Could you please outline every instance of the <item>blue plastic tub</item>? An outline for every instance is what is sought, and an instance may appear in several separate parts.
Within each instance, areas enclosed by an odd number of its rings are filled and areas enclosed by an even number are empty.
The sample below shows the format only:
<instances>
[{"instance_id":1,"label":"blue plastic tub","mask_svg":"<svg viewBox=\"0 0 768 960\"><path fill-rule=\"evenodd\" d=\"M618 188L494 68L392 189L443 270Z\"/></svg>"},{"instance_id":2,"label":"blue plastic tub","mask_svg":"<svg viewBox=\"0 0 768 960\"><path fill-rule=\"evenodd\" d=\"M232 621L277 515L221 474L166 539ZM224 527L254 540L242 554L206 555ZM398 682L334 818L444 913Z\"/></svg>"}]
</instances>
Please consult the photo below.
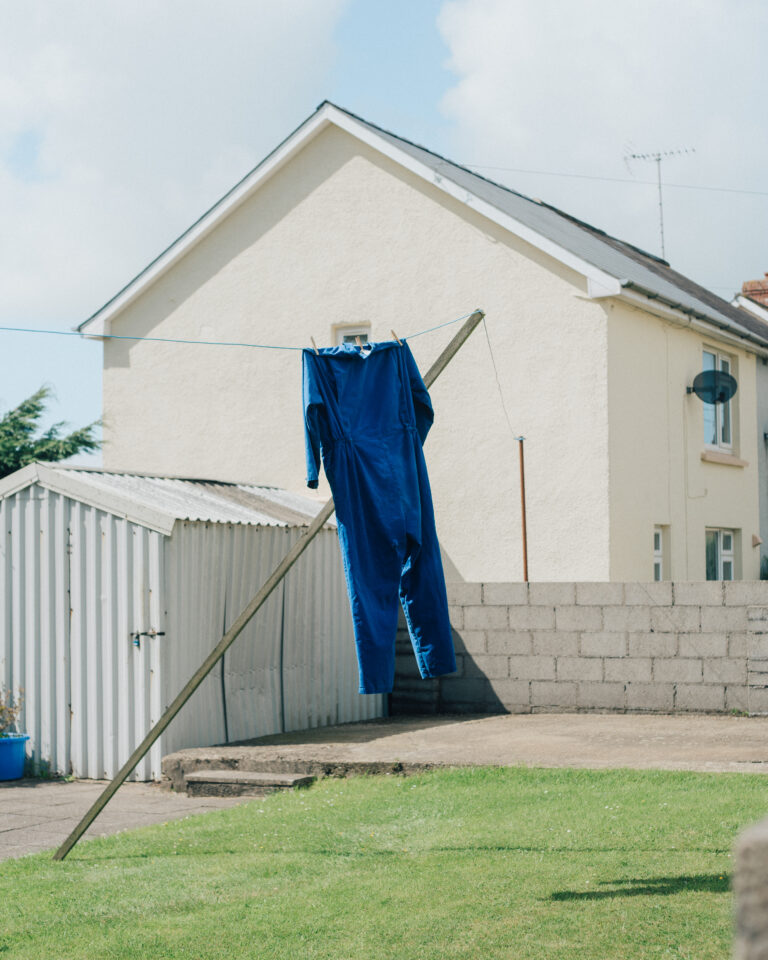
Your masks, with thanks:
<instances>
[{"instance_id":1,"label":"blue plastic tub","mask_svg":"<svg viewBox=\"0 0 768 960\"><path fill-rule=\"evenodd\" d=\"M0 737L0 781L18 779L23 777L25 761L25 743L31 736L27 734L12 734Z\"/></svg>"}]
</instances>

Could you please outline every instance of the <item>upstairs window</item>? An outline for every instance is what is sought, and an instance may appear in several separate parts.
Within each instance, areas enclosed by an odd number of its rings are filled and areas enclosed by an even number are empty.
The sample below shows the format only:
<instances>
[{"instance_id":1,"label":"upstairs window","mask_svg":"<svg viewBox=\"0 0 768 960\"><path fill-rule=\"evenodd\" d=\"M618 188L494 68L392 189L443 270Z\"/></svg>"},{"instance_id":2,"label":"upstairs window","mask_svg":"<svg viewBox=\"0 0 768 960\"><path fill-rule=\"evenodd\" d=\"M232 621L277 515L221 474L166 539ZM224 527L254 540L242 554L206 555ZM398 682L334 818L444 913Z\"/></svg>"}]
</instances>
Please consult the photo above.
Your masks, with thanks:
<instances>
[{"instance_id":1,"label":"upstairs window","mask_svg":"<svg viewBox=\"0 0 768 960\"><path fill-rule=\"evenodd\" d=\"M704 442L706 446L732 451L732 417L731 400L721 404L703 404ZM731 361L727 356L708 350L703 350L703 370L719 370L725 373L732 374Z\"/></svg>"},{"instance_id":2,"label":"upstairs window","mask_svg":"<svg viewBox=\"0 0 768 960\"><path fill-rule=\"evenodd\" d=\"M333 341L335 345L339 345L347 343L356 344L358 336L362 343L366 343L369 341L370 329L370 324L338 324L333 327Z\"/></svg>"}]
</instances>

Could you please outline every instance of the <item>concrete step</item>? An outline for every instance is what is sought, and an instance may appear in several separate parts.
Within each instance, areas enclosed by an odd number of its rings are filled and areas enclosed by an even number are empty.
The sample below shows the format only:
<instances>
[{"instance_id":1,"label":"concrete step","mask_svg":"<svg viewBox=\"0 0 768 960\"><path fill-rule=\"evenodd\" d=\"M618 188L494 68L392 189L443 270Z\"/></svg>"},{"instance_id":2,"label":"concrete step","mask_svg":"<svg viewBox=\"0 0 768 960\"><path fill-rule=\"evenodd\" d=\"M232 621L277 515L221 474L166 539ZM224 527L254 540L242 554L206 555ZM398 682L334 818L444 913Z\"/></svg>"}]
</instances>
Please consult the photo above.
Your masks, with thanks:
<instances>
[{"instance_id":1,"label":"concrete step","mask_svg":"<svg viewBox=\"0 0 768 960\"><path fill-rule=\"evenodd\" d=\"M209 769L202 771L188 772L185 777L186 791L189 796L262 796L283 789L309 785L317 778L304 774L276 773L226 769Z\"/></svg>"},{"instance_id":2,"label":"concrete step","mask_svg":"<svg viewBox=\"0 0 768 960\"><path fill-rule=\"evenodd\" d=\"M199 748L186 748L163 757L161 765L162 777L160 784L161 789L181 793L187 792L187 779L191 774L208 773L212 770L223 770L229 773L259 773L272 775L302 775L317 779L329 777L344 777L375 774L390 775L417 773L443 764L426 761L404 763L398 760L352 759L340 758L322 744L315 750L309 742L306 757L285 755L291 748L266 746L224 745Z\"/></svg>"}]
</instances>

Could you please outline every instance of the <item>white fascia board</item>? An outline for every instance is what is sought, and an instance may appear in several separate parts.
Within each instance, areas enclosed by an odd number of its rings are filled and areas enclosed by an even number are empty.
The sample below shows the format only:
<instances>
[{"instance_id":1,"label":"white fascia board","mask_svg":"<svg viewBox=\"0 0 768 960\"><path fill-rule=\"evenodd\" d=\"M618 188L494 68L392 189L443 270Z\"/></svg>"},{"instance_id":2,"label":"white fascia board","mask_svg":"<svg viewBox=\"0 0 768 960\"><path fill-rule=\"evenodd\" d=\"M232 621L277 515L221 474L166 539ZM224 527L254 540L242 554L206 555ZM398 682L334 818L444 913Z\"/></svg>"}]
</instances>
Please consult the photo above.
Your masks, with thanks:
<instances>
[{"instance_id":1,"label":"white fascia board","mask_svg":"<svg viewBox=\"0 0 768 960\"><path fill-rule=\"evenodd\" d=\"M328 111L327 116L338 127L460 202L465 204L518 237L595 283L595 290L600 290L598 296L617 295L620 291L619 280L580 258L464 188L457 185L446 176L435 172L431 167L422 163L356 120L328 104L324 109Z\"/></svg>"},{"instance_id":2,"label":"white fascia board","mask_svg":"<svg viewBox=\"0 0 768 960\"><path fill-rule=\"evenodd\" d=\"M701 320L679 309L668 305L657 299L651 298L639 292L624 287L618 299L661 318L682 326L686 326L710 339L741 348L762 357L768 357L768 345L762 346L745 335L741 336L727 327L718 325L713 321Z\"/></svg>"},{"instance_id":3,"label":"white fascia board","mask_svg":"<svg viewBox=\"0 0 768 960\"><path fill-rule=\"evenodd\" d=\"M52 491L166 535L170 535L176 520L176 517L140 504L107 490L99 490L66 472L50 468L41 463L33 464L37 469L36 480L41 486Z\"/></svg>"},{"instance_id":4,"label":"white fascia board","mask_svg":"<svg viewBox=\"0 0 768 960\"><path fill-rule=\"evenodd\" d=\"M616 295L621 291L618 279L602 271L451 181L415 159L360 122L329 104L324 104L279 147L216 204L119 293L77 328L82 333L96 337L109 335L111 320L245 200L329 124L333 124L434 186L585 277L591 282L590 296L598 297Z\"/></svg>"},{"instance_id":5,"label":"white fascia board","mask_svg":"<svg viewBox=\"0 0 768 960\"><path fill-rule=\"evenodd\" d=\"M587 294L590 299L597 299L605 297L617 296L622 292L621 284L618 279L610 278L613 282L608 285L594 277L591 276L587 278Z\"/></svg>"},{"instance_id":6,"label":"white fascia board","mask_svg":"<svg viewBox=\"0 0 768 960\"><path fill-rule=\"evenodd\" d=\"M737 295L732 302L732 304L748 312L767 323L768 323L768 309L754 301L742 295Z\"/></svg>"},{"instance_id":7,"label":"white fascia board","mask_svg":"<svg viewBox=\"0 0 768 960\"><path fill-rule=\"evenodd\" d=\"M76 326L72 328L75 332L80 332L84 339L97 339L109 334L109 320L102 315L103 307L98 312L84 322L81 327ZM86 325L89 329L86 331Z\"/></svg>"},{"instance_id":8,"label":"white fascia board","mask_svg":"<svg viewBox=\"0 0 768 960\"><path fill-rule=\"evenodd\" d=\"M330 123L324 107L308 119L278 148L233 188L114 297L76 329L83 334L96 337L109 335L111 321L145 289L160 277L177 261L240 205L265 181L270 177L322 130Z\"/></svg>"}]
</instances>

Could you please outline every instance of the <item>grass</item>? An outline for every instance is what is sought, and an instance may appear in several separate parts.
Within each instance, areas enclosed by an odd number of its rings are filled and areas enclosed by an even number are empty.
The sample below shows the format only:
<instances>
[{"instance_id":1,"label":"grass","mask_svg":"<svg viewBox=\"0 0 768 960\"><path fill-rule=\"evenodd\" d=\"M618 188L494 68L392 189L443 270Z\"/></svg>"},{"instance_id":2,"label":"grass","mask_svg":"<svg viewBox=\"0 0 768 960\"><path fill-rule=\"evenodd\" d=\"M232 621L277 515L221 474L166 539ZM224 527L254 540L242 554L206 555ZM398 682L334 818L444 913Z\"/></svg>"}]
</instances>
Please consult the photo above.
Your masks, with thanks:
<instances>
[{"instance_id":1,"label":"grass","mask_svg":"<svg viewBox=\"0 0 768 960\"><path fill-rule=\"evenodd\" d=\"M50 960L259 958L446 960L492 958L579 960L622 958L726 958L731 950L730 852L737 832L768 810L768 779L758 775L517 768L450 769L412 777L370 777L321 781L309 789L251 799L237 807L79 843L62 863L40 853L0 863L0 957Z\"/></svg>"}]
</instances>

